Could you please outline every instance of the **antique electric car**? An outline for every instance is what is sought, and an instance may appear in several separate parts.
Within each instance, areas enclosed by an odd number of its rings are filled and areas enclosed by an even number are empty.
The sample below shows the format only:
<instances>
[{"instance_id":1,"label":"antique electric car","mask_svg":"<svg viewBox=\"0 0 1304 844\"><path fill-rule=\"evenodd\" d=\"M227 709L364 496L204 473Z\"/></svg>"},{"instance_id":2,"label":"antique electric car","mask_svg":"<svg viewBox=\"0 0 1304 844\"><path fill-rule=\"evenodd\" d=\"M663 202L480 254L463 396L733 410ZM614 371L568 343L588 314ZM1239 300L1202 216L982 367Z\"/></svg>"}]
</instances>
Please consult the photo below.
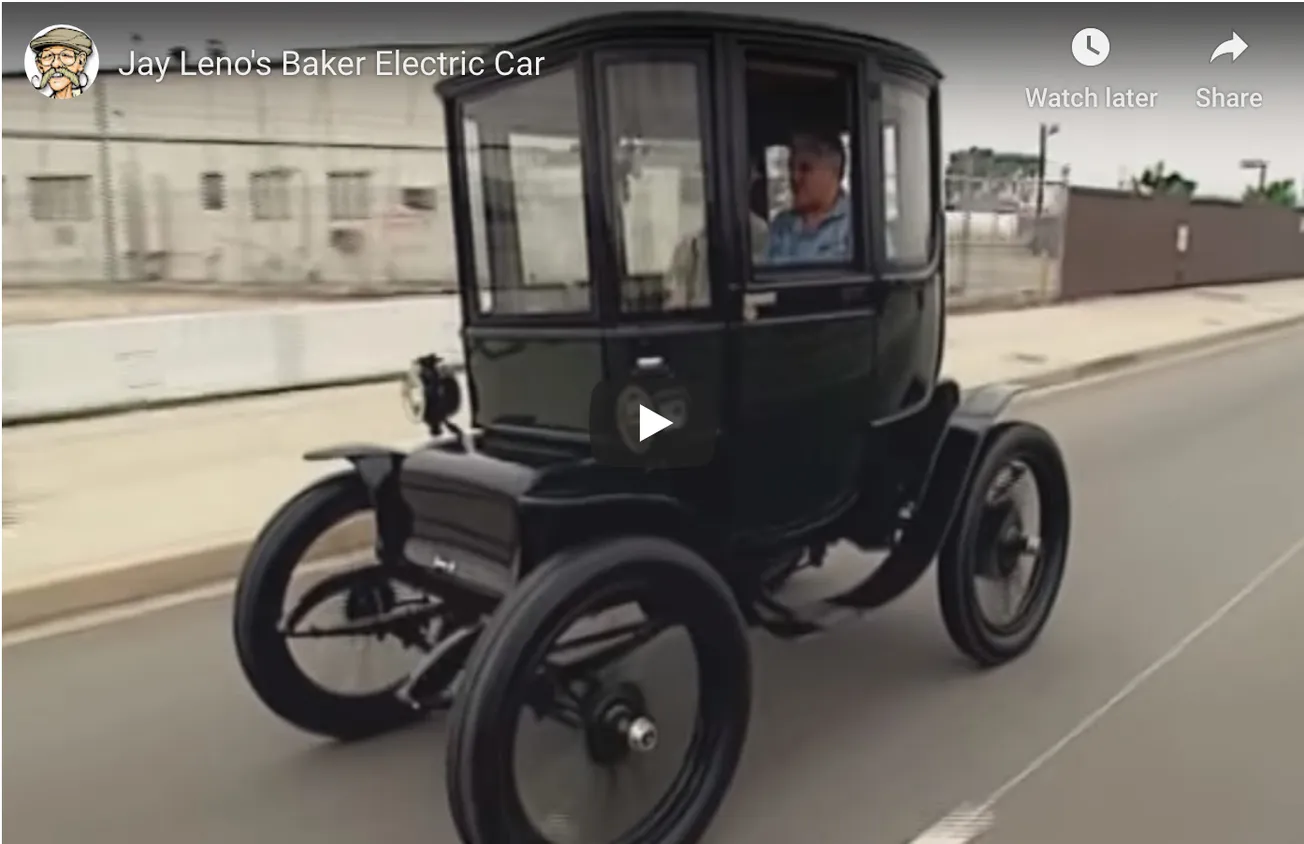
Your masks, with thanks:
<instances>
[{"instance_id":1,"label":"antique electric car","mask_svg":"<svg viewBox=\"0 0 1304 844\"><path fill-rule=\"evenodd\" d=\"M1049 433L1004 415L1019 388L992 384L966 392L940 375L944 342L944 239L939 140L939 71L913 49L875 37L787 21L680 12L590 17L502 48L541 72L500 74L491 65L437 85L446 120L469 424L458 428L463 373L432 356L415 362L401 397L436 438L413 451L345 444L306 455L347 464L287 502L258 536L240 578L233 616L239 660L257 695L278 715L305 730L345 740L374 735L450 705L446 784L454 826L466 842L691 842L702 836L730 786L748 730L752 679L748 628L797 639L890 601L914 585L936 559L940 611L953 643L981 667L1004 664L1034 644L1055 603L1066 561L1071 506L1065 464ZM397 679L362 694L327 690L292 657L293 640L350 636L396 642L420 655ZM307 554L314 540L349 515L373 517L375 540L359 566ZM847 560L864 562L864 575L818 598L811 590ZM346 620L337 628L305 627L303 618L334 597ZM577 759L602 773L602 791L585 792L583 776L556 767ZM311 571L320 576L295 602L286 598ZM628 794L611 785L627 775L641 784Z\"/></svg>"}]
</instances>

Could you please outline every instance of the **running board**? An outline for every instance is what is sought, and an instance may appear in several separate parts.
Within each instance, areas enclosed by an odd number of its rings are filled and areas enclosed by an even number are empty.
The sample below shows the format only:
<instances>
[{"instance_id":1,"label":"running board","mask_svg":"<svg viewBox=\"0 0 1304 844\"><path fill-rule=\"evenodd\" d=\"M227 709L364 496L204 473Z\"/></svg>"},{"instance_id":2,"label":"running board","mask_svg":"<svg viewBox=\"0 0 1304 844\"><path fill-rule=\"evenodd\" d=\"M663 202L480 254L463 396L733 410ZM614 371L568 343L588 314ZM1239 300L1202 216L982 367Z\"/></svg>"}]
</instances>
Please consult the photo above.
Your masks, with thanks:
<instances>
[{"instance_id":1,"label":"running board","mask_svg":"<svg viewBox=\"0 0 1304 844\"><path fill-rule=\"evenodd\" d=\"M864 579L848 590L828 598L823 598L801 607L790 606L775 598L772 592L763 588L753 603L758 623L770 633L783 639L798 639L824 632L840 623L887 604L909 590L927 570L933 560L906 555L897 548Z\"/></svg>"},{"instance_id":2,"label":"running board","mask_svg":"<svg viewBox=\"0 0 1304 844\"><path fill-rule=\"evenodd\" d=\"M422 659L395 693L396 698L417 711L434 711L452 705L452 687L463 669L468 656L483 629L483 621L472 625L459 628L445 638Z\"/></svg>"}]
</instances>

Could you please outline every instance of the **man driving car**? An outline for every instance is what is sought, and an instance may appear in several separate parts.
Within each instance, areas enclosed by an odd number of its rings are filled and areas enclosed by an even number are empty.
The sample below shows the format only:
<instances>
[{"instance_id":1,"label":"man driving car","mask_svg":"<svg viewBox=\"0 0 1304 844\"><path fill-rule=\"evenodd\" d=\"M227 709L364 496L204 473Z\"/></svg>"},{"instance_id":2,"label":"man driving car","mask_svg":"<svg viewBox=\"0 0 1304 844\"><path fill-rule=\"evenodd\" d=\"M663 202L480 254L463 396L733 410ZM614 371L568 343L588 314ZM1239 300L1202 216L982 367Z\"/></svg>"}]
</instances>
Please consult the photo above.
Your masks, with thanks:
<instances>
[{"instance_id":1,"label":"man driving car","mask_svg":"<svg viewBox=\"0 0 1304 844\"><path fill-rule=\"evenodd\" d=\"M840 138L833 132L798 132L790 142L788 165L792 202L791 208L780 213L771 220L764 264L773 265L847 261L851 258L851 205L842 185L846 164L846 154Z\"/></svg>"}]
</instances>

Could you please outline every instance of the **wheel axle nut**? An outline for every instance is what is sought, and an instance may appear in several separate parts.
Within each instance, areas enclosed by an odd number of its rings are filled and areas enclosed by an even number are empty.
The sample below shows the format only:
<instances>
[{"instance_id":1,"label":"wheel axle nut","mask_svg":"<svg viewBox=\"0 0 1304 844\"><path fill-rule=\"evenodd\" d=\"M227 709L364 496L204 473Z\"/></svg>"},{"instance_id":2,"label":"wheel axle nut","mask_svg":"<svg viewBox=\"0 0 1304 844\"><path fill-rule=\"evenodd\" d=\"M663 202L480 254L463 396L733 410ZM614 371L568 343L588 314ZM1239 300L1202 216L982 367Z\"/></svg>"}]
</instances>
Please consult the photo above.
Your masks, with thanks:
<instances>
[{"instance_id":1,"label":"wheel axle nut","mask_svg":"<svg viewBox=\"0 0 1304 844\"><path fill-rule=\"evenodd\" d=\"M629 748L634 751L642 753L650 752L655 749L658 739L658 733L656 725L652 720L646 717L638 717L629 722L624 731Z\"/></svg>"}]
</instances>

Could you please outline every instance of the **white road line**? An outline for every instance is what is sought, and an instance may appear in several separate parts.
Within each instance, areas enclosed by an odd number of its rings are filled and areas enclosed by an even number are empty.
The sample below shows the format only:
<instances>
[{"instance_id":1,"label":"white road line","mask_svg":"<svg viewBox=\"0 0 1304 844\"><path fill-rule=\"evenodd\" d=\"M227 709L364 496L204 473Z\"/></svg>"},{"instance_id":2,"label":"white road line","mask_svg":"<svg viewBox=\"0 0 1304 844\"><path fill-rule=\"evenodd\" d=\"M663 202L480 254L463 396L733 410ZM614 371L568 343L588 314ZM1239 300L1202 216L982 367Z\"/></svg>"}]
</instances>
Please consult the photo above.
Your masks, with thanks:
<instances>
[{"instance_id":1,"label":"white road line","mask_svg":"<svg viewBox=\"0 0 1304 844\"><path fill-rule=\"evenodd\" d=\"M907 844L972 844L993 827L993 817L990 811L982 808L966 805L957 809L920 835L910 840Z\"/></svg>"},{"instance_id":2,"label":"white road line","mask_svg":"<svg viewBox=\"0 0 1304 844\"><path fill-rule=\"evenodd\" d=\"M1012 791L1037 773L1073 742L1086 733L1158 672L1182 655L1189 647L1223 620L1238 606L1262 587L1275 575L1304 551L1304 536L1300 538L1271 562L1234 595L1206 619L1152 663L1135 676L1110 698L1080 721L1077 725L989 795L986 800L975 809L963 806L951 814L978 812L992 819L995 805ZM957 839L964 844L975 839ZM922 844L928 839L916 839Z\"/></svg>"}]
</instances>

